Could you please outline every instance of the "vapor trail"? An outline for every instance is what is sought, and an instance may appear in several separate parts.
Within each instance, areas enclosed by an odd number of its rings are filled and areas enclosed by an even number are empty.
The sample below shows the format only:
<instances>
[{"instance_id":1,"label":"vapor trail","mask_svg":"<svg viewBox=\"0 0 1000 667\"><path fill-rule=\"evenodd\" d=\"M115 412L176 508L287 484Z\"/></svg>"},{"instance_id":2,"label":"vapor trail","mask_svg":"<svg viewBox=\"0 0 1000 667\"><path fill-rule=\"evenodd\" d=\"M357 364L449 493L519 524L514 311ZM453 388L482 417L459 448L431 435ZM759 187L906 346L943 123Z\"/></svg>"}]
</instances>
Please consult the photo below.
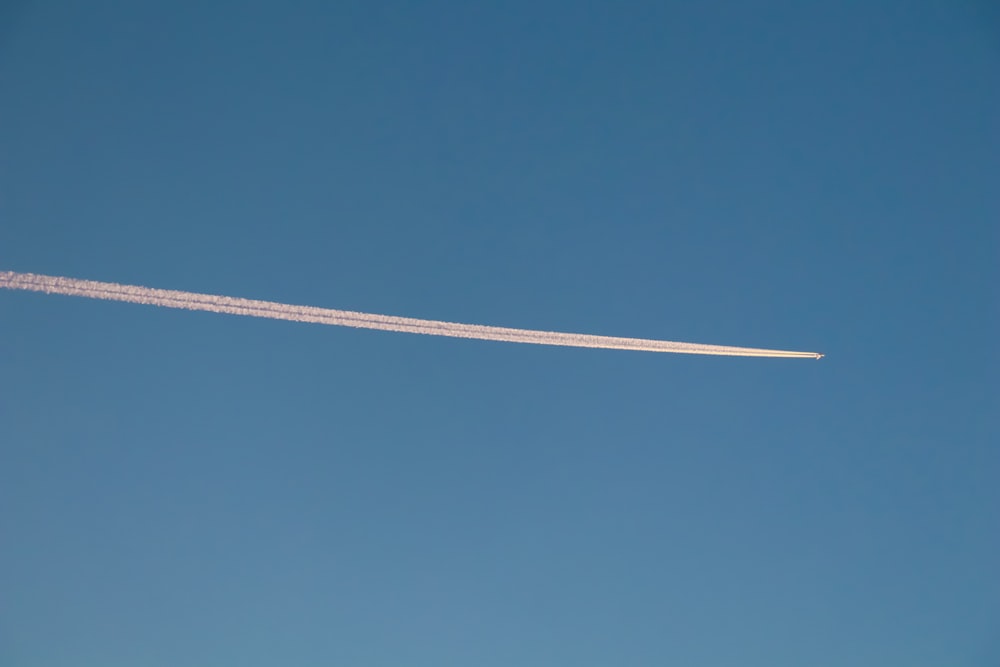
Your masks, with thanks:
<instances>
[{"instance_id":1,"label":"vapor trail","mask_svg":"<svg viewBox=\"0 0 1000 667\"><path fill-rule=\"evenodd\" d=\"M164 307L349 327L484 340L561 346L729 356L799 358L821 358L823 354L815 353L686 343L656 340L554 332L457 323L373 314L171 290L15 272L0 272L0 287L4 288L159 306Z\"/></svg>"}]
</instances>

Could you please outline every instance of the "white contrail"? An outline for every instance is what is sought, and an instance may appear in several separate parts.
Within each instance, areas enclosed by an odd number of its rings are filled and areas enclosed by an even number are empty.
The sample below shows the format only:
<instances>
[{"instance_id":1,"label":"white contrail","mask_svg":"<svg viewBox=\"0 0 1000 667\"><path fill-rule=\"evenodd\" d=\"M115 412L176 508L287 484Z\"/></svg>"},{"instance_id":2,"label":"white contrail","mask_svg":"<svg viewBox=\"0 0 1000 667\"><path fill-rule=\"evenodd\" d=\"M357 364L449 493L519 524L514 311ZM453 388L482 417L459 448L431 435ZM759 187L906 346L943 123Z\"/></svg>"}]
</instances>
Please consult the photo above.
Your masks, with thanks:
<instances>
[{"instance_id":1,"label":"white contrail","mask_svg":"<svg viewBox=\"0 0 1000 667\"><path fill-rule=\"evenodd\" d=\"M15 272L0 272L0 287L4 288L152 305L164 307L360 328L474 339L562 346L695 354L754 357L821 358L823 354L815 353L686 343L656 340L553 332L457 323L373 314L171 290Z\"/></svg>"}]
</instances>

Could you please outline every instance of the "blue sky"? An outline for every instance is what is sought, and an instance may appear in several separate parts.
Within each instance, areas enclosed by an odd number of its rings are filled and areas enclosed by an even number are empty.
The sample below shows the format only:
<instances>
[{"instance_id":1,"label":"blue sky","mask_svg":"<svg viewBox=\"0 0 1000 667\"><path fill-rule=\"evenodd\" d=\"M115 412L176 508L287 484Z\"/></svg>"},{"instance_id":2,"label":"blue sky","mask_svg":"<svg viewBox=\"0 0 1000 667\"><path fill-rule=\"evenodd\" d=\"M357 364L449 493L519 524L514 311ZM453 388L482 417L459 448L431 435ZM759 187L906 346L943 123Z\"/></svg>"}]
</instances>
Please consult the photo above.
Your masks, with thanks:
<instances>
[{"instance_id":1,"label":"blue sky","mask_svg":"<svg viewBox=\"0 0 1000 667\"><path fill-rule=\"evenodd\" d=\"M822 361L714 358L523 346L301 325L14 292L0 293L0 663L23 666L210 665L982 665L1000 660L1000 508L997 406L1000 18L987 2L694 3L458 2L13 2L0 12L0 268L452 321L827 353Z\"/></svg>"}]
</instances>

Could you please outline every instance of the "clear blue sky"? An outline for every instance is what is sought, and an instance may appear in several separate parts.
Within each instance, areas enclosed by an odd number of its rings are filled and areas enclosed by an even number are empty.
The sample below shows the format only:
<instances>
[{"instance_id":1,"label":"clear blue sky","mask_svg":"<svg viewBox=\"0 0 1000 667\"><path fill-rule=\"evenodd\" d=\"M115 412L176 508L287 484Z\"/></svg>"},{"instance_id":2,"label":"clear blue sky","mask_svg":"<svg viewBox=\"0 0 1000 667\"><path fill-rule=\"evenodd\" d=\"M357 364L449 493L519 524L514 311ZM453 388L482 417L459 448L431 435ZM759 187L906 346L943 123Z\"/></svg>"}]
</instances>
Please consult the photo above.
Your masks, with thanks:
<instances>
[{"instance_id":1,"label":"clear blue sky","mask_svg":"<svg viewBox=\"0 0 1000 667\"><path fill-rule=\"evenodd\" d=\"M1000 465L998 415L1000 108L1000 13L985 1L716 2L76 2L8 1L0 13L0 268L452 321L825 352L823 361L739 359L535 347L331 328L0 291L0 664L21 667L353 665L372 666L880 666L994 665L1000 661Z\"/></svg>"}]
</instances>

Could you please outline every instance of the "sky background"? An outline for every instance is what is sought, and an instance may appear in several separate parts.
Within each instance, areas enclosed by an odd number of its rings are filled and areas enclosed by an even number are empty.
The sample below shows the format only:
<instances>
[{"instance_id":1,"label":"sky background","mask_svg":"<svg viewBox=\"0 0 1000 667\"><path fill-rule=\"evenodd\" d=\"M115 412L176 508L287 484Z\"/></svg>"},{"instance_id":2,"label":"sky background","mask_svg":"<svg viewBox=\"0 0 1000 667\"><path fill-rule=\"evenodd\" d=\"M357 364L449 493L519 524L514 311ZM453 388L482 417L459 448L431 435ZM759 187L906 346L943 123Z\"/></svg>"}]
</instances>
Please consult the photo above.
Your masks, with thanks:
<instances>
[{"instance_id":1,"label":"sky background","mask_svg":"<svg viewBox=\"0 0 1000 667\"><path fill-rule=\"evenodd\" d=\"M823 352L825 360L740 359L528 346L332 328L2 290L0 302L0 664L21 667L348 665L604 666L995 665L1000 661L1000 442L999 415L1000 14L991 3L894 0L716 2L200 1L37 1L3 2L0 22L0 269L481 324Z\"/></svg>"}]
</instances>

